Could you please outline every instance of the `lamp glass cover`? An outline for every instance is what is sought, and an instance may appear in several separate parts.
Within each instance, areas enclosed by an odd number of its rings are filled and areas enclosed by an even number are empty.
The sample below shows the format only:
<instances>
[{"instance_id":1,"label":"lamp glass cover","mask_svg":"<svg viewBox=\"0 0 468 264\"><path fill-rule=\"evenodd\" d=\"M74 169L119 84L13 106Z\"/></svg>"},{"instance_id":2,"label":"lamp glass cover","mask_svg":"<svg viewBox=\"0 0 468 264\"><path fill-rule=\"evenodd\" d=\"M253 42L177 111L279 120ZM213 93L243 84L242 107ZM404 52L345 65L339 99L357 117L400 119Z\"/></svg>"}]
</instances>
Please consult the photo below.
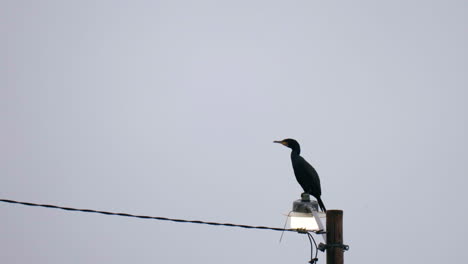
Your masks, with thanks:
<instances>
[{"instance_id":1,"label":"lamp glass cover","mask_svg":"<svg viewBox=\"0 0 468 264\"><path fill-rule=\"evenodd\" d=\"M311 213L291 212L289 216L289 222L290 228L295 229L305 229L311 231L318 231L319 227L314 217Z\"/></svg>"}]
</instances>

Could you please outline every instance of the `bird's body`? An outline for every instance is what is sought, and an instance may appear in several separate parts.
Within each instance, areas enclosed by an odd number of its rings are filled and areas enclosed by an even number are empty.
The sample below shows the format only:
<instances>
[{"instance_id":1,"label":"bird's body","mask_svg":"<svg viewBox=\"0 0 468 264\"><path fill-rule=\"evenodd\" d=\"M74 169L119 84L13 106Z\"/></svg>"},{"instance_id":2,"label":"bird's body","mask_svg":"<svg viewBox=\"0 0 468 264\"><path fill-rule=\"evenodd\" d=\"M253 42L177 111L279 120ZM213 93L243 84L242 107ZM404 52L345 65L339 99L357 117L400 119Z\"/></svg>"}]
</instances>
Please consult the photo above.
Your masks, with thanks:
<instances>
[{"instance_id":1,"label":"bird's body","mask_svg":"<svg viewBox=\"0 0 468 264\"><path fill-rule=\"evenodd\" d=\"M300 155L300 148L299 144L296 140L292 139L285 139L281 141L275 141L275 143L279 143L283 145L292 149L291 155L291 159L294 172L296 179L303 189L305 193L308 193L316 198L322 211L326 212L326 209L321 198L321 189L320 180L318 174L314 168Z\"/></svg>"}]
</instances>

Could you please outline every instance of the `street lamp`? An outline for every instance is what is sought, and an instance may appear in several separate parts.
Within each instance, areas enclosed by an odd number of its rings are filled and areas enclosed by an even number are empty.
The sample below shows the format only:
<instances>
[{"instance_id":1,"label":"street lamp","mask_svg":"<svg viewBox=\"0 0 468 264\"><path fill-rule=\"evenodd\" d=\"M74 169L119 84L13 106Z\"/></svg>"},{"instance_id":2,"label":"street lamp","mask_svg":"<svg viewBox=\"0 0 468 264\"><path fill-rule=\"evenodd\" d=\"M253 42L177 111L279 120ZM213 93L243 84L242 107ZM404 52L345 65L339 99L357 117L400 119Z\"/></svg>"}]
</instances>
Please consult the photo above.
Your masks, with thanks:
<instances>
[{"instance_id":1,"label":"street lamp","mask_svg":"<svg viewBox=\"0 0 468 264\"><path fill-rule=\"evenodd\" d=\"M293 202L293 208L292 212L288 215L289 225L291 229L303 229L307 231L325 231L322 223L320 218L325 218L325 214L321 212L318 212L318 205L317 201L311 201L308 193L302 193L301 198Z\"/></svg>"},{"instance_id":2,"label":"street lamp","mask_svg":"<svg viewBox=\"0 0 468 264\"><path fill-rule=\"evenodd\" d=\"M311 231L322 235L324 243L321 243L315 248L321 251L327 251L327 263L336 264L343 264L343 252L349 249L348 245L343 244L343 228L342 224L343 212L342 210L328 210L327 213L321 212L318 211L318 205L317 201L311 201L309 194L303 193L300 199L293 202L293 210L288 216L289 227L300 233L308 233ZM326 231L322 223L321 218L326 218L327 231ZM314 263L318 260L316 254L315 258L312 258L309 263ZM309 241L311 236L310 234L309 234Z\"/></svg>"}]
</instances>

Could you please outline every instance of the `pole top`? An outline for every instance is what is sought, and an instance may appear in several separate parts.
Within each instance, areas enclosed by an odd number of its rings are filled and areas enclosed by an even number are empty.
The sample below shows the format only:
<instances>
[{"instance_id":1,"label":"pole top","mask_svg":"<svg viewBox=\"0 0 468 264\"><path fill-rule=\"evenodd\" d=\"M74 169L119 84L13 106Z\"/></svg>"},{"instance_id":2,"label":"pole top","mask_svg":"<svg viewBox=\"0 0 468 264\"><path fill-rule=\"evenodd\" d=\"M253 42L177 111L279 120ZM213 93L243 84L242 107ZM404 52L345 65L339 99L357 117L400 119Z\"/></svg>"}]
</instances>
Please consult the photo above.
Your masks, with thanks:
<instances>
[{"instance_id":1,"label":"pole top","mask_svg":"<svg viewBox=\"0 0 468 264\"><path fill-rule=\"evenodd\" d=\"M327 210L327 216L342 216L343 214L343 210Z\"/></svg>"}]
</instances>

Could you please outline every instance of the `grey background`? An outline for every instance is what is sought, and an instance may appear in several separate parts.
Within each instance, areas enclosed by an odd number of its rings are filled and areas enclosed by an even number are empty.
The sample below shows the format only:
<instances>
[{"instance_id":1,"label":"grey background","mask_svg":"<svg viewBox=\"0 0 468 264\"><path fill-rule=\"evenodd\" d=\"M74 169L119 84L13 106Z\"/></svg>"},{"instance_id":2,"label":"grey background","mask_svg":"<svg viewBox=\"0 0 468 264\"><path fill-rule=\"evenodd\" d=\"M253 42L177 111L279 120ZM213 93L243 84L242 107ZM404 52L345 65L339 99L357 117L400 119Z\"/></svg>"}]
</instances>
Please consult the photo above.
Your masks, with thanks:
<instances>
[{"instance_id":1,"label":"grey background","mask_svg":"<svg viewBox=\"0 0 468 264\"><path fill-rule=\"evenodd\" d=\"M301 190L294 178L289 159L289 150L271 141L289 137L296 138L301 144L304 157L315 166L321 176L324 201L328 209L344 209L344 239L352 247L345 255L345 263L458 263L464 258L467 216L466 169L468 159L466 90L468 83L467 1L200 1L0 1L0 112L1 198L148 215L281 227L293 201L298 198ZM0 208L0 263L306 263L310 256L307 237L288 232L279 244L279 232L163 222L35 208L1 203ZM319 254L320 263L325 263L325 255Z\"/></svg>"}]
</instances>

